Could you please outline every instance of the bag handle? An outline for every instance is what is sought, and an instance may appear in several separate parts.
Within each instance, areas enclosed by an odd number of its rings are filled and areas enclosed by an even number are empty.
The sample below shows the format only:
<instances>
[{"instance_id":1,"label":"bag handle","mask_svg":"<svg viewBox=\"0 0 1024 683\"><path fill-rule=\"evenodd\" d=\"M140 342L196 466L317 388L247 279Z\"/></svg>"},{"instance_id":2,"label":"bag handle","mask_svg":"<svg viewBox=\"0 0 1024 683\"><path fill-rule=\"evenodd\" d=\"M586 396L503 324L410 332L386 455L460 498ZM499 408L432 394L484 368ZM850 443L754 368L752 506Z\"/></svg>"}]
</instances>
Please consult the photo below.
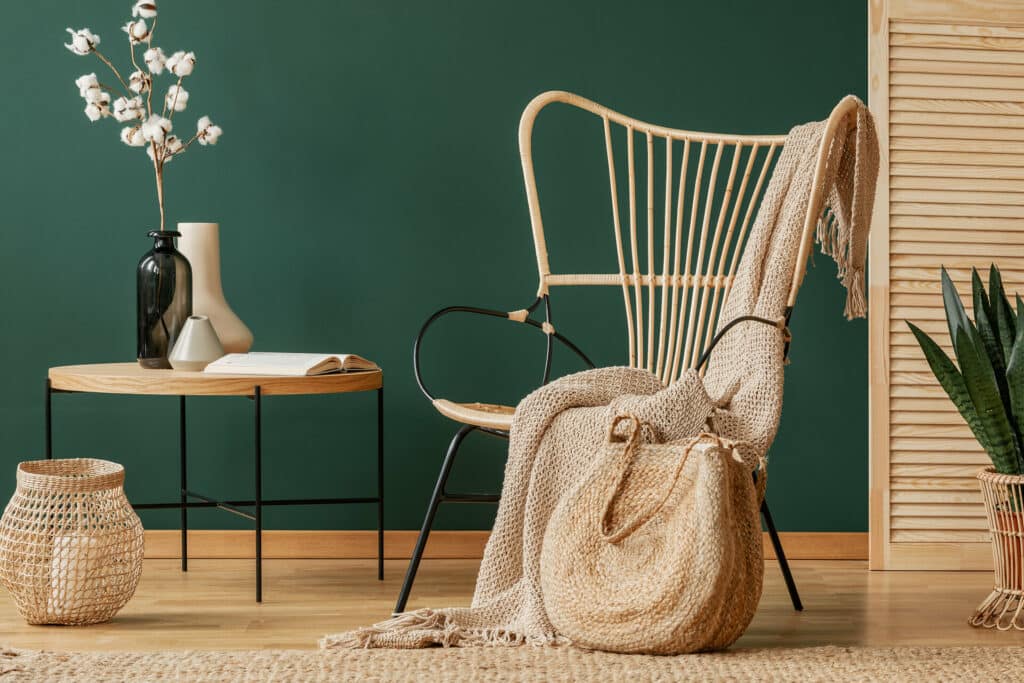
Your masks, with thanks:
<instances>
[{"instance_id":1,"label":"bag handle","mask_svg":"<svg viewBox=\"0 0 1024 683\"><path fill-rule=\"evenodd\" d=\"M625 441L624 455L615 485L605 503L600 523L600 532L602 540L613 544L618 543L654 517L665 505L674 489L689 456L695 446L709 438L723 447L721 439L715 435L702 433L688 443L660 499L650 510L639 513L616 530L609 530L612 506L623 485L627 470L635 457L639 447L642 428L645 423L632 414L620 414L615 417L610 425L608 439L609 443L624 441L615 435L615 431L619 424L625 421L631 422L631 429Z\"/></svg>"}]
</instances>

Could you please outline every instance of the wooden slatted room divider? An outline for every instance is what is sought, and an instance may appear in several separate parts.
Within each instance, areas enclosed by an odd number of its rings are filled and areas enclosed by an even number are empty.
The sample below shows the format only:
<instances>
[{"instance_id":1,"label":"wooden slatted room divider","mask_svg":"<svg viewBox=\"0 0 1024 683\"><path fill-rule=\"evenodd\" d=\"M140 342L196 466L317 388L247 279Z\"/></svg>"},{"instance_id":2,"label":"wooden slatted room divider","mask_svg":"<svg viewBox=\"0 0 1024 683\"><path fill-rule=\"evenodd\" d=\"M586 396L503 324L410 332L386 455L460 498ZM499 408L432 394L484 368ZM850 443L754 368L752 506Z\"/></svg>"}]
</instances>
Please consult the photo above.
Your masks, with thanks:
<instances>
[{"instance_id":1,"label":"wooden slatted room divider","mask_svg":"<svg viewBox=\"0 0 1024 683\"><path fill-rule=\"evenodd\" d=\"M1001 267L1009 292L1024 290L1024 3L1012 0L978 0L958 3L935 0L871 0L869 16L869 103L878 123L883 155L870 251L871 427L871 567L875 569L988 569L992 563L987 526L976 474L988 459L930 372L922 354L904 321L912 320L950 351L939 285L939 267L944 264L962 292L969 294L970 267L986 270L992 261Z\"/></svg>"}]
</instances>

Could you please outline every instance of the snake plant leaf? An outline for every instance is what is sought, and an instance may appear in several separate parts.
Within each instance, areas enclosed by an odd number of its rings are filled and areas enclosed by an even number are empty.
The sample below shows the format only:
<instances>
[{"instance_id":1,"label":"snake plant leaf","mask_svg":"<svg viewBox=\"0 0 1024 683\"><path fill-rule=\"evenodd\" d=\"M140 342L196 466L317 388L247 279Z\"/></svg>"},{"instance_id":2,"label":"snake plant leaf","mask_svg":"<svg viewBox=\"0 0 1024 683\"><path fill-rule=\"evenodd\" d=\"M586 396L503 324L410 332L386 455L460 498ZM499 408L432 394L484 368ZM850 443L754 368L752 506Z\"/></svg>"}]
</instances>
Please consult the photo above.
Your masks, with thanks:
<instances>
[{"instance_id":1,"label":"snake plant leaf","mask_svg":"<svg viewBox=\"0 0 1024 683\"><path fill-rule=\"evenodd\" d=\"M1024 324L1017 324L1017 332L1012 350L1007 366L1006 376L1011 402L1012 411L1018 434L1024 433ZM1024 315L1024 303L1019 296L1016 297L1018 321L1024 320L1020 316ZM1024 473L1024 456L1018 459L1018 473Z\"/></svg>"},{"instance_id":2,"label":"snake plant leaf","mask_svg":"<svg viewBox=\"0 0 1024 683\"><path fill-rule=\"evenodd\" d=\"M983 310L991 319L992 315L988 294L986 293L977 269L972 267L971 274L972 296L975 313L976 315L979 310Z\"/></svg>"},{"instance_id":3,"label":"snake plant leaf","mask_svg":"<svg viewBox=\"0 0 1024 683\"><path fill-rule=\"evenodd\" d=\"M992 365L995 378L1001 399L1006 407L1008 414L1011 401L1006 376L1006 367L1003 348L999 337L999 333L993 320L993 314L989 299L985 292L978 271L972 268L972 290L973 306L977 329L983 344L983 349Z\"/></svg>"},{"instance_id":4,"label":"snake plant leaf","mask_svg":"<svg viewBox=\"0 0 1024 683\"><path fill-rule=\"evenodd\" d=\"M1020 451L1013 426L999 392L992 364L984 350L984 345L976 328L970 326L967 330L963 330L956 336L955 345L961 371L968 391L987 439L987 451L997 471L1008 474L1016 473L1020 460Z\"/></svg>"},{"instance_id":5,"label":"snake plant leaf","mask_svg":"<svg viewBox=\"0 0 1024 683\"><path fill-rule=\"evenodd\" d=\"M1003 350L1003 357L1007 363L1016 337L1016 319L1005 291L999 270L993 263L990 267L989 280L989 304L990 320L995 328Z\"/></svg>"},{"instance_id":6,"label":"snake plant leaf","mask_svg":"<svg viewBox=\"0 0 1024 683\"><path fill-rule=\"evenodd\" d=\"M951 342L959 358L959 352L957 348L957 339L961 330L967 330L971 325L957 290L944 267L941 267L941 280L943 299Z\"/></svg>"},{"instance_id":7,"label":"snake plant leaf","mask_svg":"<svg viewBox=\"0 0 1024 683\"><path fill-rule=\"evenodd\" d=\"M938 381L958 410L983 448L988 452L989 446L987 435L982 425L967 388L963 377L952 361L937 343L915 325L908 321L906 323L917 340L931 369ZM1024 345L1022 345L1022 360L1024 360Z\"/></svg>"}]
</instances>

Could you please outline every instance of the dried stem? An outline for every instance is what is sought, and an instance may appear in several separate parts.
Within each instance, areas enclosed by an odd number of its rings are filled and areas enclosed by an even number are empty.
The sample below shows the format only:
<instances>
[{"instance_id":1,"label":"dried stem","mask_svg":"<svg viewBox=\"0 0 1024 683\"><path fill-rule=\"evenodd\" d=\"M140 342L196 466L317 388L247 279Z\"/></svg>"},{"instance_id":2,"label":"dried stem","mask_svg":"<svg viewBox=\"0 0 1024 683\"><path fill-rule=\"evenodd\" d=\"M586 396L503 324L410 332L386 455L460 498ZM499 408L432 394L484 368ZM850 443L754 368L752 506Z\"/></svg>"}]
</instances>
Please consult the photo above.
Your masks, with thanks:
<instances>
[{"instance_id":1,"label":"dried stem","mask_svg":"<svg viewBox=\"0 0 1024 683\"><path fill-rule=\"evenodd\" d=\"M147 116L151 117L153 113L151 103L152 94L153 86L152 78L150 78L149 88L147 89L146 100Z\"/></svg>"},{"instance_id":2,"label":"dried stem","mask_svg":"<svg viewBox=\"0 0 1024 683\"><path fill-rule=\"evenodd\" d=\"M199 137L200 133L197 131L183 146L182 150L178 154L184 153Z\"/></svg>"},{"instance_id":3,"label":"dried stem","mask_svg":"<svg viewBox=\"0 0 1024 683\"><path fill-rule=\"evenodd\" d=\"M147 91L146 103L147 111L147 115L151 117L153 112L152 111L151 101L153 88L153 79L147 65L147 74L149 74L149 87ZM158 16L153 21L149 34L149 45L152 46L152 38L154 34L157 23ZM133 55L134 53L134 47L133 50Z\"/></svg>"},{"instance_id":4,"label":"dried stem","mask_svg":"<svg viewBox=\"0 0 1024 683\"><path fill-rule=\"evenodd\" d=\"M100 60L110 68L126 92L126 93L130 93L131 91L128 85L119 72L110 61L110 60L103 55L99 50L94 47L93 51Z\"/></svg>"},{"instance_id":5,"label":"dried stem","mask_svg":"<svg viewBox=\"0 0 1024 683\"><path fill-rule=\"evenodd\" d=\"M134 49L136 44L129 35L129 43L130 49L131 61L136 71L142 71L137 62Z\"/></svg>"},{"instance_id":6,"label":"dried stem","mask_svg":"<svg viewBox=\"0 0 1024 683\"><path fill-rule=\"evenodd\" d=\"M114 86L99 81L100 88L107 90L118 90L120 86ZM131 91L124 93L126 97L130 98L132 96Z\"/></svg>"},{"instance_id":7,"label":"dried stem","mask_svg":"<svg viewBox=\"0 0 1024 683\"><path fill-rule=\"evenodd\" d=\"M163 156L160 152L163 145L158 147L156 143L151 141L150 145L153 156L153 164L155 177L160 218L160 231L165 231L165 216L163 174ZM130 54L132 63L136 70L142 73L144 78L148 81L148 87L146 93L146 108L148 118L153 115L151 102L154 85L154 80L147 65L145 72L137 63L135 52L135 44L129 35ZM146 43L152 48L152 40L158 20L154 18L147 37Z\"/></svg>"},{"instance_id":8,"label":"dried stem","mask_svg":"<svg viewBox=\"0 0 1024 683\"><path fill-rule=\"evenodd\" d=\"M160 216L160 230L165 231L165 216L163 178L163 162L157 151L157 147L155 142L151 142L153 153L153 163L156 181L157 194Z\"/></svg>"}]
</instances>

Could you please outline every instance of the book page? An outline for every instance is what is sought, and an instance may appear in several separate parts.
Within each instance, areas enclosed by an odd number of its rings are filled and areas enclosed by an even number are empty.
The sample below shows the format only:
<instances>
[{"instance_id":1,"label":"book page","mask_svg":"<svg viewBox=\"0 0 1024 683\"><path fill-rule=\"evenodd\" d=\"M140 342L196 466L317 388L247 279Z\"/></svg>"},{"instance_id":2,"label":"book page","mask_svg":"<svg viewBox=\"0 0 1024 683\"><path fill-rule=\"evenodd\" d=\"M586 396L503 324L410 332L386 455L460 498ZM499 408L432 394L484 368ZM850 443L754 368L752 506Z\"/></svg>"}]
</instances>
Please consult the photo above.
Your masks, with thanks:
<instances>
[{"instance_id":1,"label":"book page","mask_svg":"<svg viewBox=\"0 0 1024 683\"><path fill-rule=\"evenodd\" d=\"M245 354L228 354L206 366L206 372L228 374L234 373L241 374L256 374L287 375L304 376L312 368L330 357L320 354L262 352L254 352Z\"/></svg>"},{"instance_id":2,"label":"book page","mask_svg":"<svg viewBox=\"0 0 1024 683\"><path fill-rule=\"evenodd\" d=\"M354 354L329 354L274 352L252 352L244 354L229 354L211 363L206 367L205 372L221 374L274 375L293 376L301 376L349 370L367 370L378 369L376 364Z\"/></svg>"}]
</instances>

